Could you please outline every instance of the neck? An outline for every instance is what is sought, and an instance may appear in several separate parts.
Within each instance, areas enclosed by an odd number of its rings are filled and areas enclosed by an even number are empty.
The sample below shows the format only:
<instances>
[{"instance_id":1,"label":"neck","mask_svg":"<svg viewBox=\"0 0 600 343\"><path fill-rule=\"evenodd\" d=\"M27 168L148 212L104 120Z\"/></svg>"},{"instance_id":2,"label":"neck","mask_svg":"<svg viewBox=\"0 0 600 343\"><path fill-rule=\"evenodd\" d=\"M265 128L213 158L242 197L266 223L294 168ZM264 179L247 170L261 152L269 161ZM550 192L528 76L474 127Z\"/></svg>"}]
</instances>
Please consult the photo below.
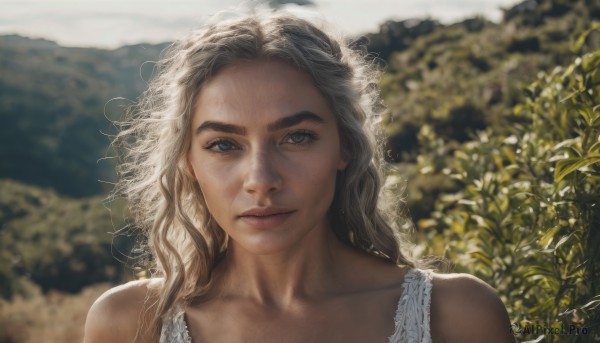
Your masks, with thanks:
<instances>
[{"instance_id":1,"label":"neck","mask_svg":"<svg viewBox=\"0 0 600 343\"><path fill-rule=\"evenodd\" d=\"M341 261L346 261L351 249L339 241L330 230L318 230L298 244L284 251L271 254L257 255L245 250L234 242L229 246L226 258L221 262L215 275L218 279L220 294L227 296L240 297L262 304L278 308L288 308L298 301L307 301L330 294L338 288L344 277L344 265Z\"/></svg>"}]
</instances>

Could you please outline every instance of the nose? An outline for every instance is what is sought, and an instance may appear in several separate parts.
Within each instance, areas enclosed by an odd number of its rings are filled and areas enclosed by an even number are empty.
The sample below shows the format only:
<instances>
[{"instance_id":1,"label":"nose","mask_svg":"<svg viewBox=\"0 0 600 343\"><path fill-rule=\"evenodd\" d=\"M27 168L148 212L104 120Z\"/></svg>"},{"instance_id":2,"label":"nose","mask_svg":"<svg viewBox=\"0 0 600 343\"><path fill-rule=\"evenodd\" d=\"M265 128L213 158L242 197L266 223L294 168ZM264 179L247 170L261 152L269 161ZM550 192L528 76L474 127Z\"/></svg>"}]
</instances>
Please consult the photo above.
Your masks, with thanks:
<instances>
[{"instance_id":1,"label":"nose","mask_svg":"<svg viewBox=\"0 0 600 343\"><path fill-rule=\"evenodd\" d=\"M266 147L252 153L249 158L249 163L244 182L244 190L249 193L261 196L267 195L276 192L281 189L282 183L282 179L280 174L277 169L277 163L274 155L269 153L268 149Z\"/></svg>"}]
</instances>

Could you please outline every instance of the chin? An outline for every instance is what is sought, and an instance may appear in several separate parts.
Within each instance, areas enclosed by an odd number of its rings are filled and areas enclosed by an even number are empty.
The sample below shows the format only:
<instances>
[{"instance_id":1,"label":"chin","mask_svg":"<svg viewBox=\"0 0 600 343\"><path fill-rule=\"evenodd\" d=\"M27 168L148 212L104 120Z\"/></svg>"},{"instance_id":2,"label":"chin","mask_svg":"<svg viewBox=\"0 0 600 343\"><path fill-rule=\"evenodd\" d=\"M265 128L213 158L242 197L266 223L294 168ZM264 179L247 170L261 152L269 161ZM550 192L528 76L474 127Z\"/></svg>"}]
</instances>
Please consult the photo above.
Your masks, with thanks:
<instances>
[{"instance_id":1,"label":"chin","mask_svg":"<svg viewBox=\"0 0 600 343\"><path fill-rule=\"evenodd\" d=\"M247 253L255 255L273 255L285 253L301 246L300 242L289 237L266 237L252 237L252 239L237 241L234 240L234 245L236 249L240 249Z\"/></svg>"}]
</instances>

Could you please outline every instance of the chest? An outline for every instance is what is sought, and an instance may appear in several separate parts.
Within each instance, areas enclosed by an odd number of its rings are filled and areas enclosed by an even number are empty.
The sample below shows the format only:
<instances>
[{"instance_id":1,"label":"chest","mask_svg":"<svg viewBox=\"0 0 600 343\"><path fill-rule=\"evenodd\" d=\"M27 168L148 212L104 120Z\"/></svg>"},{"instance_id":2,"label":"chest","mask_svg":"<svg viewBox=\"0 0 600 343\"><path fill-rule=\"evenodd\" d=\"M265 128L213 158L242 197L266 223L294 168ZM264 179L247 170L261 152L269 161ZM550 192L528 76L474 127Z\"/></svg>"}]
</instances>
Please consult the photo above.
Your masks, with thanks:
<instances>
[{"instance_id":1,"label":"chest","mask_svg":"<svg viewBox=\"0 0 600 343\"><path fill-rule=\"evenodd\" d=\"M355 299L351 301L335 301L314 305L306 305L286 311L277 311L249 304L221 304L200 309L186 311L186 317L189 333L194 343L208 342L215 343L225 342L234 343L306 342L325 343L342 342L346 343L359 342L376 342L386 343L395 328L394 318L399 295L391 294L377 299Z\"/></svg>"}]
</instances>

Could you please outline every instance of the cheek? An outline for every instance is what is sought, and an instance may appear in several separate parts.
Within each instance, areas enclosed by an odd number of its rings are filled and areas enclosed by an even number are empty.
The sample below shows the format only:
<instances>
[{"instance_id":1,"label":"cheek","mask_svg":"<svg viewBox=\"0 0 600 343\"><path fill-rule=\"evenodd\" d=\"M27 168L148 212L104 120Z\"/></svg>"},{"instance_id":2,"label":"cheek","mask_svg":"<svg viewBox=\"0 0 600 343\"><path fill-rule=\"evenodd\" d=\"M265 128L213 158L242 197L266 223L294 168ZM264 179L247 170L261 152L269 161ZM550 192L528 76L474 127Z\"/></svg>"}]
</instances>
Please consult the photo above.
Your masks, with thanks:
<instances>
[{"instance_id":1,"label":"cheek","mask_svg":"<svg viewBox=\"0 0 600 343\"><path fill-rule=\"evenodd\" d=\"M194 166L194 176L198 183L203 195L208 209L213 216L218 217L219 213L230 207L230 203L233 197L232 193L233 183L235 179L231 174L232 172L231 168L217 168L209 163L204 163L200 168L197 163Z\"/></svg>"},{"instance_id":2,"label":"cheek","mask_svg":"<svg viewBox=\"0 0 600 343\"><path fill-rule=\"evenodd\" d=\"M335 184L337 172L337 163L334 163L334 158L322 158L320 159L311 159L305 163L302 168L295 168L295 172L296 187L303 193L312 200L312 203L319 207L329 206L332 200L335 189Z\"/></svg>"}]
</instances>

